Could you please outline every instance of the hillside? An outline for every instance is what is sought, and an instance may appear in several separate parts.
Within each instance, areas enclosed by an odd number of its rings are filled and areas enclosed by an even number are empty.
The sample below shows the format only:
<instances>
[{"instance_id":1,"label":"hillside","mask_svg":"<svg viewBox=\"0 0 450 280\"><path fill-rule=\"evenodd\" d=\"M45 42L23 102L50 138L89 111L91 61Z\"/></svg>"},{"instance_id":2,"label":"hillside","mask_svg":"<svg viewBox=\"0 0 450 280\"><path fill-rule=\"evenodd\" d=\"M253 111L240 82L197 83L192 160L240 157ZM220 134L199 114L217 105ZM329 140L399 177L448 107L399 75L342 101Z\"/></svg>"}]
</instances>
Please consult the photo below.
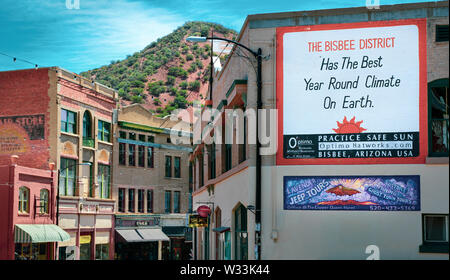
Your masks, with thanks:
<instances>
[{"instance_id":1,"label":"hillside","mask_svg":"<svg viewBox=\"0 0 450 280\"><path fill-rule=\"evenodd\" d=\"M185 38L189 36L209 36L213 30L214 36L234 39L237 33L218 24L203 22L188 22L168 35L158 39L140 51L128 56L123 60L112 61L109 65L81 73L81 75L95 80L118 91L121 104L126 105L133 103L141 103L146 108L160 116L166 116L173 110L177 108L183 109L191 106L194 100L203 101L207 95L210 72L210 61L211 47L210 42L200 43L185 42ZM213 54L220 57L222 62L226 59L226 55L218 53Z\"/></svg>"}]
</instances>

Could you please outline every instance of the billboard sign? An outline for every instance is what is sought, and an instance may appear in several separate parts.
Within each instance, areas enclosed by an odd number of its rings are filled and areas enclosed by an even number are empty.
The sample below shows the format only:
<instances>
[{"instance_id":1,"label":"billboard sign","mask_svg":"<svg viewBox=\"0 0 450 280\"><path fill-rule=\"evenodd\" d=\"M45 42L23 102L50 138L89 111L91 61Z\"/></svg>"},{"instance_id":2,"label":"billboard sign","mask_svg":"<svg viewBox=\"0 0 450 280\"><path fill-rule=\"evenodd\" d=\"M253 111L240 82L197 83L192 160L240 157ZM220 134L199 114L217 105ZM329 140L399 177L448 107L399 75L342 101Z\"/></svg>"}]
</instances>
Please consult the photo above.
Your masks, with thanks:
<instances>
[{"instance_id":1,"label":"billboard sign","mask_svg":"<svg viewBox=\"0 0 450 280\"><path fill-rule=\"evenodd\" d=\"M420 211L420 177L417 175L409 175L405 176L284 176L284 210L355 210L378 211Z\"/></svg>"},{"instance_id":2,"label":"billboard sign","mask_svg":"<svg viewBox=\"0 0 450 280\"><path fill-rule=\"evenodd\" d=\"M426 154L426 19L413 19L407 20L287 27L277 28L277 104L279 125L278 144L277 164L321 164L400 163L415 163L424 162Z\"/></svg>"}]
</instances>

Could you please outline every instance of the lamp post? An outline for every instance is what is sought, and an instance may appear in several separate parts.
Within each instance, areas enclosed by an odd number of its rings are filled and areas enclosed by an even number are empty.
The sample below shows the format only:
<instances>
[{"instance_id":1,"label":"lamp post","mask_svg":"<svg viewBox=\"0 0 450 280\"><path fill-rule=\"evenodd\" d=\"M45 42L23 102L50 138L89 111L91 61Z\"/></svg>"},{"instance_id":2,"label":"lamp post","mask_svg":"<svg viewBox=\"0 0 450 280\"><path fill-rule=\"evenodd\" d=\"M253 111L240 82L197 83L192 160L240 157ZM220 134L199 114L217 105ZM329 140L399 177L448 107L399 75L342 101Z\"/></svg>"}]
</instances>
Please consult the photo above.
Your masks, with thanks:
<instances>
[{"instance_id":1,"label":"lamp post","mask_svg":"<svg viewBox=\"0 0 450 280\"><path fill-rule=\"evenodd\" d=\"M57 202L56 208L57 206L56 219L56 225L59 225L59 209L60 191L60 185L59 187L60 179L60 174L62 170L67 170L72 167L77 166L89 166L93 165L89 162L85 162L83 163L79 163L67 166L66 167L62 169L58 169L58 180L57 197ZM76 185L76 180L75 183Z\"/></svg>"},{"instance_id":2,"label":"lamp post","mask_svg":"<svg viewBox=\"0 0 450 280\"><path fill-rule=\"evenodd\" d=\"M256 124L256 133L257 137L256 146L257 151L256 152L257 155L256 160L256 179L255 220L256 224L255 235L255 243L257 247L257 259L260 260L261 258L261 246L260 242L261 224L261 157L260 152L259 131L259 109L262 109L262 49L260 48L256 51L255 51L240 43L235 41L224 38L216 37L209 37L189 36L185 41L196 42L204 42L208 40L218 40L228 42L243 48L252 54L256 58L257 62L257 75L256 79L257 89L257 101ZM212 99L212 95L210 98Z\"/></svg>"}]
</instances>

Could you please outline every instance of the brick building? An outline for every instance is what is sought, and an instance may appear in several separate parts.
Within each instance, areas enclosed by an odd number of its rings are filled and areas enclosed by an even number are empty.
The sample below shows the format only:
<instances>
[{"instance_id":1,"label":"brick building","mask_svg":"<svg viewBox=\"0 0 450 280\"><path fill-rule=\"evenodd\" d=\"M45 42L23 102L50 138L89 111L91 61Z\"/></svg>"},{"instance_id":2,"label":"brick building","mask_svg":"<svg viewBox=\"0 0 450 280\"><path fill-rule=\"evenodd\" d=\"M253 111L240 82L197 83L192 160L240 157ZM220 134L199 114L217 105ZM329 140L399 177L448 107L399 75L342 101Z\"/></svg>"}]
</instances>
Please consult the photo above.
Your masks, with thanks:
<instances>
[{"instance_id":1,"label":"brick building","mask_svg":"<svg viewBox=\"0 0 450 280\"><path fill-rule=\"evenodd\" d=\"M56 206L57 224L70 234L70 239L59 243L57 253L59 259L108 259L113 257L114 204L111 193L112 133L112 115L116 105L117 95L114 90L57 67L0 72L0 165L7 165L11 155L18 155L17 165L48 170L49 164L55 164L59 181L58 185Z\"/></svg>"},{"instance_id":2,"label":"brick building","mask_svg":"<svg viewBox=\"0 0 450 280\"><path fill-rule=\"evenodd\" d=\"M114 146L115 153L113 163L114 172L113 185L113 198L116 202L115 226L116 230L116 253L117 259L139 259L143 260L162 259L187 259L191 246L191 231L186 225L186 216L191 210L191 196L189 184L189 155L192 150L190 144L175 144L171 139L171 133L186 139L188 143L192 136L187 132L190 128L189 124L171 120L169 117L161 118L155 116L139 104L121 107L118 116Z\"/></svg>"}]
</instances>

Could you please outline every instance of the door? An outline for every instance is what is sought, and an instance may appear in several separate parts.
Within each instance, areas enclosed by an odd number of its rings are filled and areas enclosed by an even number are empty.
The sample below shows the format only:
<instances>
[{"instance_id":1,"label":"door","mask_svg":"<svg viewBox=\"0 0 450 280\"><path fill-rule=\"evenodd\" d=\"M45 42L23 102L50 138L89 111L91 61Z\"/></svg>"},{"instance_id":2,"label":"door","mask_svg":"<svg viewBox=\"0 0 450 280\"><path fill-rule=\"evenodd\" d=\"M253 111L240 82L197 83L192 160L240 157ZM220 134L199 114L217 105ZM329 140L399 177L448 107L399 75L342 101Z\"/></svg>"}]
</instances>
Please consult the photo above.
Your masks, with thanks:
<instances>
[{"instance_id":1,"label":"door","mask_svg":"<svg viewBox=\"0 0 450 280\"><path fill-rule=\"evenodd\" d=\"M84 235L80 235L80 260L91 260L91 253L92 249L91 242L91 234L88 234Z\"/></svg>"}]
</instances>

